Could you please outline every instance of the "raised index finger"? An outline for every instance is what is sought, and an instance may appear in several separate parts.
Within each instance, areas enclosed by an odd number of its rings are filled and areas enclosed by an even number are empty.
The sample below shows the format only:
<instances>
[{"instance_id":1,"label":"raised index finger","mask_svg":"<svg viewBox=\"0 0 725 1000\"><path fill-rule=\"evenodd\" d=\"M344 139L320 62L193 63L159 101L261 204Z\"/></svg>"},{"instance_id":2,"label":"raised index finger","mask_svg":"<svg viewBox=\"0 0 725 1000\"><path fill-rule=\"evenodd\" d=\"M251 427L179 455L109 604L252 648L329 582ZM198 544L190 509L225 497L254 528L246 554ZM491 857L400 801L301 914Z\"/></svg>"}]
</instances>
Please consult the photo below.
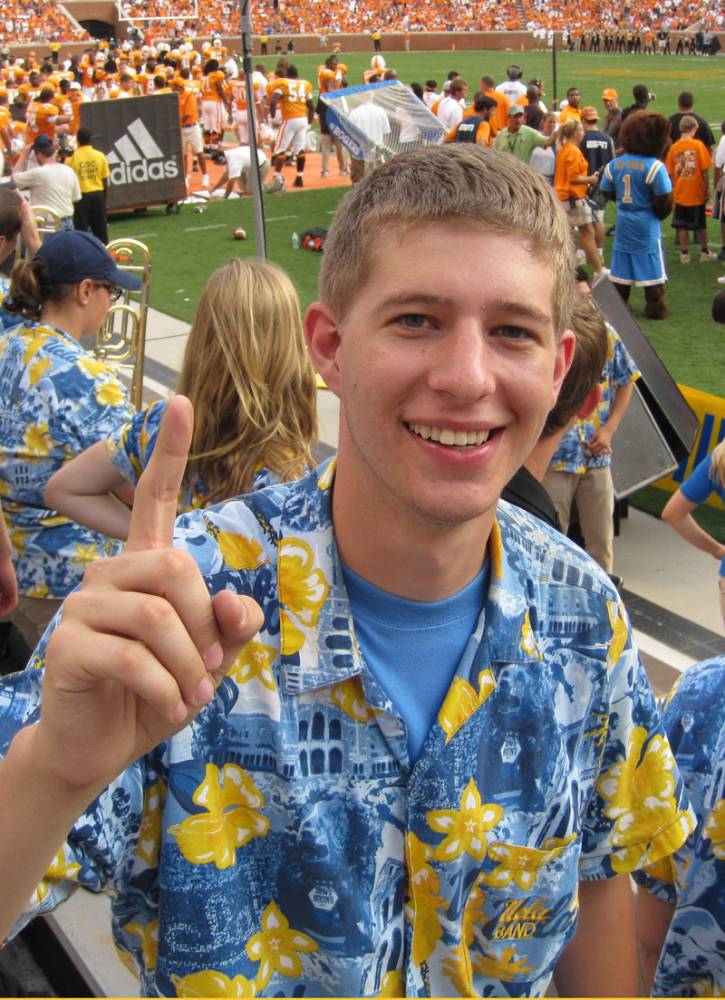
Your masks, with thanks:
<instances>
[{"instance_id":1,"label":"raised index finger","mask_svg":"<svg viewBox=\"0 0 725 1000\"><path fill-rule=\"evenodd\" d=\"M141 550L171 547L177 510L178 496L188 458L193 428L193 410L190 401L185 396L174 396L168 402L150 460L140 478L136 489L126 550Z\"/></svg>"}]
</instances>

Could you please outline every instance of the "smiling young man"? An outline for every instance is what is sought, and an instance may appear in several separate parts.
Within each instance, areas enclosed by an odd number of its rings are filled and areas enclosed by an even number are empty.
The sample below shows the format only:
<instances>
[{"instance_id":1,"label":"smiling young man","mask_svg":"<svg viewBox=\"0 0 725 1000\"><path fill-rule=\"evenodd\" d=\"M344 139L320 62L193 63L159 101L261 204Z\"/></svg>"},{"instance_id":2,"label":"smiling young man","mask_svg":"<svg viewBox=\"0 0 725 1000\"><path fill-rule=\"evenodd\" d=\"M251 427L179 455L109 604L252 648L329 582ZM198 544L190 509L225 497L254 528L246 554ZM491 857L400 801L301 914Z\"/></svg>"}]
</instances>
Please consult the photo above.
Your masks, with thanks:
<instances>
[{"instance_id":1,"label":"smiling young man","mask_svg":"<svg viewBox=\"0 0 725 1000\"><path fill-rule=\"evenodd\" d=\"M34 664L46 667L38 725L39 670L26 671L0 688L0 747L11 744L0 769L0 796L14 803L0 832L0 934L6 932L55 855L29 909L50 910L78 884L114 890L114 938L140 970L142 994L162 995L541 996L555 974L560 995L633 995L636 991L634 932L627 872L670 853L686 838L692 822L621 605L607 577L575 546L531 516L497 500L502 488L537 440L570 361L574 337L567 329L572 289L569 231L548 184L505 154L452 145L407 152L376 170L346 197L329 229L318 301L306 314L307 341L320 372L341 401L339 457L296 483L279 485L178 520L172 547L174 505L190 435L188 404L173 399L151 462L139 484L126 553L93 567Z\"/></svg>"}]
</instances>

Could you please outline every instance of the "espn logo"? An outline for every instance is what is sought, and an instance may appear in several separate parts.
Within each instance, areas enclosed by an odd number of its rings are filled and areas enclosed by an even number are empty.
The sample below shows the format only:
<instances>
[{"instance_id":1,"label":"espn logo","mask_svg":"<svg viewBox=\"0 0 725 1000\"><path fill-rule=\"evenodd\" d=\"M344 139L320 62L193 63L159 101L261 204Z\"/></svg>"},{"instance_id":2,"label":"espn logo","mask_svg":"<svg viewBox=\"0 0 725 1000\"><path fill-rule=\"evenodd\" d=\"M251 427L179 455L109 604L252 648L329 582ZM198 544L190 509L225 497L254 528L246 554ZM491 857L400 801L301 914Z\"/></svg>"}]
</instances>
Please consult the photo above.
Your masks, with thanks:
<instances>
[{"instance_id":1,"label":"espn logo","mask_svg":"<svg viewBox=\"0 0 725 1000\"><path fill-rule=\"evenodd\" d=\"M107 156L110 172L110 180L113 185L121 185L152 180L161 180L165 178L176 178L179 174L179 166L175 158L166 158L141 119L137 118L127 126L126 133L114 143L114 148Z\"/></svg>"}]
</instances>

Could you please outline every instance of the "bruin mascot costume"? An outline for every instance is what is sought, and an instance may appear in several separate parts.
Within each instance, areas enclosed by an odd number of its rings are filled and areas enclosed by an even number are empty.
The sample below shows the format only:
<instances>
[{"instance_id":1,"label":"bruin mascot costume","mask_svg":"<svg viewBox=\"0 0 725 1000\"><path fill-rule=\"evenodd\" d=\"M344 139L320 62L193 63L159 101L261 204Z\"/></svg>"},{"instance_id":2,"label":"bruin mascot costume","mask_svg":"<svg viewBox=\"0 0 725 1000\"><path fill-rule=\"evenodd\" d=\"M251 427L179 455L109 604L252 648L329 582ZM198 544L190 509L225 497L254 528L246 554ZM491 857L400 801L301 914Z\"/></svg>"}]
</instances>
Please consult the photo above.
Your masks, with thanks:
<instances>
[{"instance_id":1,"label":"bruin mascot costume","mask_svg":"<svg viewBox=\"0 0 725 1000\"><path fill-rule=\"evenodd\" d=\"M661 158L670 142L670 121L662 114L648 110L640 110L629 115L622 124L619 134L619 143L625 151L606 166L601 179L600 191L617 204L617 218L611 265L611 279L624 300L628 301L631 288L636 286L644 288L646 317L652 319L666 319L669 313L664 298L664 286L667 279L662 248L660 221L672 212L672 186Z\"/></svg>"}]
</instances>

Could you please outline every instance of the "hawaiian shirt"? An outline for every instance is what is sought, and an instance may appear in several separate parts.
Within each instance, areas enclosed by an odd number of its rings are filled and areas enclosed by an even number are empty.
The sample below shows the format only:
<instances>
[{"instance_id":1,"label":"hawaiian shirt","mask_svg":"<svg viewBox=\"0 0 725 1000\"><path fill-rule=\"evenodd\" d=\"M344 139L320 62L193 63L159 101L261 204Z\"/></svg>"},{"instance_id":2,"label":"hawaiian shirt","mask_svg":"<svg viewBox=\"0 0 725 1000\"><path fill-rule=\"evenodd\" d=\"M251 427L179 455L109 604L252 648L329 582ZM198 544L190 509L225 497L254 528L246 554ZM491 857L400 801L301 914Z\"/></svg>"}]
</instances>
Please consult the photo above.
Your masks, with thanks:
<instances>
[{"instance_id":1,"label":"hawaiian shirt","mask_svg":"<svg viewBox=\"0 0 725 1000\"><path fill-rule=\"evenodd\" d=\"M100 556L117 554L122 543L82 527L46 507L43 491L52 474L68 460L113 431L133 414L125 389L111 368L89 356L68 333L47 324L27 323L0 337L0 498L14 552L19 591L26 596L62 598L79 584L87 563Z\"/></svg>"},{"instance_id":2,"label":"hawaiian shirt","mask_svg":"<svg viewBox=\"0 0 725 1000\"><path fill-rule=\"evenodd\" d=\"M697 828L677 852L660 863L635 874L635 878L644 889L675 907L656 971L652 996L665 997L722 996L725 992L725 801L725 657L721 656L688 668L674 688L665 706L663 720L697 818Z\"/></svg>"},{"instance_id":3,"label":"hawaiian shirt","mask_svg":"<svg viewBox=\"0 0 725 1000\"><path fill-rule=\"evenodd\" d=\"M586 447L588 441L599 428L608 420L612 403L618 389L638 379L640 374L629 352L614 329L607 323L609 342L608 355L601 381L604 390L599 404L588 418L577 421L574 425L563 437L550 463L549 471L583 474L589 469L610 466L612 457L610 452L595 456Z\"/></svg>"},{"instance_id":4,"label":"hawaiian shirt","mask_svg":"<svg viewBox=\"0 0 725 1000\"><path fill-rule=\"evenodd\" d=\"M558 958L577 927L578 880L607 878L661 858L681 846L694 824L622 606L609 580L580 549L529 514L502 502L489 545L490 581L485 606L418 759L410 763L404 723L362 660L335 546L331 506L332 464L293 484L278 485L178 519L176 545L194 556L212 593L227 588L254 596L265 613L264 627L240 655L212 701L189 727L124 772L81 816L35 895L34 910L48 911L77 885L111 889L114 933L119 948L139 971L145 995L386 996L538 996L544 994ZM0 752L15 729L37 718L44 644L27 670L6 680L0 690Z\"/></svg>"},{"instance_id":5,"label":"hawaiian shirt","mask_svg":"<svg viewBox=\"0 0 725 1000\"><path fill-rule=\"evenodd\" d=\"M0 273L0 335L20 325L24 322L23 318L18 314L14 314L6 311L2 306L10 287L10 280L4 275Z\"/></svg>"},{"instance_id":6,"label":"hawaiian shirt","mask_svg":"<svg viewBox=\"0 0 725 1000\"><path fill-rule=\"evenodd\" d=\"M108 453L114 466L127 480L136 485L153 452L163 416L166 408L166 400L157 400L146 409L139 412L109 436L106 442ZM192 485L183 484L179 493L177 508L180 514L203 507L207 504L208 487L197 479ZM261 468L256 472L252 489L256 490L278 482L278 477L267 468Z\"/></svg>"}]
</instances>

